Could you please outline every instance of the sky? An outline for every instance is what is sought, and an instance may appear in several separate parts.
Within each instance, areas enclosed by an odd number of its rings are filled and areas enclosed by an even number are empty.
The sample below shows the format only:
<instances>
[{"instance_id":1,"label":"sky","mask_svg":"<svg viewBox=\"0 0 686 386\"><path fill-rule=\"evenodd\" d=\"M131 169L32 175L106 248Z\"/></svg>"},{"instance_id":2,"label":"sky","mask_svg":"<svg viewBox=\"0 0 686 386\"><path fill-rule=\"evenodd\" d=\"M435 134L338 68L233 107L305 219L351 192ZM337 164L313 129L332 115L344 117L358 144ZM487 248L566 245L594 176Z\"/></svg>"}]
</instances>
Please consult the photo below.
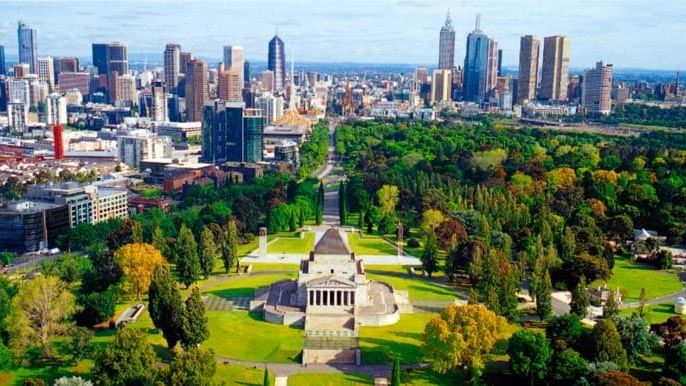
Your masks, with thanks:
<instances>
[{"instance_id":1,"label":"sky","mask_svg":"<svg viewBox=\"0 0 686 386\"><path fill-rule=\"evenodd\" d=\"M599 59L618 67L673 70L686 68L686 0L380 0L372 1L350 0L317 0L167 1L157 0L63 1L0 0L0 45L4 45L7 57L17 57L16 22L20 19L38 30L39 55L90 57L90 43L120 41L128 43L129 53L161 54L167 42L181 43L183 49L201 57L221 58L223 45L244 46L246 59L266 61L267 43L276 30L285 42L287 61L421 64L435 67L438 56L438 34L449 8L456 34L456 63L463 62L466 36L473 28L476 13L482 14L481 29L501 44L504 66L514 66L518 63L519 37L528 34L540 36L568 35L572 42L572 68L592 67Z\"/></svg>"}]
</instances>

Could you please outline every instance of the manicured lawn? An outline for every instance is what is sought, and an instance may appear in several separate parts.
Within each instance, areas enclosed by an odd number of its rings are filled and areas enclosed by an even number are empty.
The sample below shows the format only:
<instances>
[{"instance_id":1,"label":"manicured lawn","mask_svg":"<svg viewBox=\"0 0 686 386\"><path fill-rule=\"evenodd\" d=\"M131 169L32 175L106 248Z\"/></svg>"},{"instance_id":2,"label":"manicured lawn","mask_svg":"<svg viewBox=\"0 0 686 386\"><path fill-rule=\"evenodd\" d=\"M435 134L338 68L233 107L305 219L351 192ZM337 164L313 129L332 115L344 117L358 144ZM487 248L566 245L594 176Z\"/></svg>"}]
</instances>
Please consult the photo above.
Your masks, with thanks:
<instances>
[{"instance_id":1,"label":"manicured lawn","mask_svg":"<svg viewBox=\"0 0 686 386\"><path fill-rule=\"evenodd\" d=\"M296 272L300 269L298 264L278 263L251 263L253 272L278 271L292 271ZM247 262L243 265L248 264Z\"/></svg>"},{"instance_id":2,"label":"manicured lawn","mask_svg":"<svg viewBox=\"0 0 686 386\"><path fill-rule=\"evenodd\" d=\"M202 293L226 298L235 297L252 297L256 288L267 287L274 282L285 279L291 279L297 276L296 271L278 274L270 274L248 275L231 277L223 282L204 288Z\"/></svg>"},{"instance_id":3,"label":"manicured lawn","mask_svg":"<svg viewBox=\"0 0 686 386\"><path fill-rule=\"evenodd\" d=\"M267 253L272 253L307 254L314 249L314 243L315 235L311 232L305 232L303 238L288 238L282 237L267 245Z\"/></svg>"},{"instance_id":4,"label":"manicured lawn","mask_svg":"<svg viewBox=\"0 0 686 386\"><path fill-rule=\"evenodd\" d=\"M216 354L229 358L254 361L277 362L298 362L303 343L303 329L268 323L263 320L261 313L250 313L242 311L208 311L210 334L210 339L204 343L203 347L212 348Z\"/></svg>"},{"instance_id":5,"label":"manicured lawn","mask_svg":"<svg viewBox=\"0 0 686 386\"><path fill-rule=\"evenodd\" d=\"M218 384L235 385L254 385L259 386L263 385L264 369L262 368L258 368L234 365L226 365L220 362L217 365L217 370L214 379ZM272 385L274 382L273 375L270 374Z\"/></svg>"},{"instance_id":6,"label":"manicured lawn","mask_svg":"<svg viewBox=\"0 0 686 386\"><path fill-rule=\"evenodd\" d=\"M401 363L416 363L421 362L422 358L421 350L422 340L422 336L426 323L437 314L430 313L402 314L399 322L393 325L377 327L360 327L360 344L362 352L362 362L366 364L377 364L392 363L392 357L397 355L400 359Z\"/></svg>"},{"instance_id":7,"label":"manicured lawn","mask_svg":"<svg viewBox=\"0 0 686 386\"><path fill-rule=\"evenodd\" d=\"M608 288L613 289L619 288L624 295L624 302L634 302L639 300L640 296L641 288L645 288L647 298L650 299L678 292L682 289L682 285L678 277L673 273L655 269L648 265L632 262L626 259L617 258L614 267L612 277L607 283ZM598 286L604 283L601 281L594 281L591 286Z\"/></svg>"},{"instance_id":8,"label":"manicured lawn","mask_svg":"<svg viewBox=\"0 0 686 386\"><path fill-rule=\"evenodd\" d=\"M677 315L673 312L674 308L673 304L658 304L656 305L646 305L644 308L644 317L648 322L652 324L665 322L669 317ZM628 308L626 309L621 309L619 314L625 315L629 315L640 312L638 308Z\"/></svg>"},{"instance_id":9,"label":"manicured lawn","mask_svg":"<svg viewBox=\"0 0 686 386\"><path fill-rule=\"evenodd\" d=\"M366 385L373 385L374 383L371 377L363 374L337 373L300 373L288 377L288 386L343 386Z\"/></svg>"},{"instance_id":10,"label":"manicured lawn","mask_svg":"<svg viewBox=\"0 0 686 386\"><path fill-rule=\"evenodd\" d=\"M384 268L380 269L370 268L366 268L367 277L369 280L385 282L392 285L397 290L406 290L409 294L410 300L451 300L457 298L457 293L452 289L424 279L419 277L409 277L406 273L397 271L398 267L391 270Z\"/></svg>"},{"instance_id":11,"label":"manicured lawn","mask_svg":"<svg viewBox=\"0 0 686 386\"><path fill-rule=\"evenodd\" d=\"M348 242L349 246L356 255L397 255L397 249L392 245L378 236L367 236L369 235L360 236L360 232L348 233Z\"/></svg>"}]
</instances>

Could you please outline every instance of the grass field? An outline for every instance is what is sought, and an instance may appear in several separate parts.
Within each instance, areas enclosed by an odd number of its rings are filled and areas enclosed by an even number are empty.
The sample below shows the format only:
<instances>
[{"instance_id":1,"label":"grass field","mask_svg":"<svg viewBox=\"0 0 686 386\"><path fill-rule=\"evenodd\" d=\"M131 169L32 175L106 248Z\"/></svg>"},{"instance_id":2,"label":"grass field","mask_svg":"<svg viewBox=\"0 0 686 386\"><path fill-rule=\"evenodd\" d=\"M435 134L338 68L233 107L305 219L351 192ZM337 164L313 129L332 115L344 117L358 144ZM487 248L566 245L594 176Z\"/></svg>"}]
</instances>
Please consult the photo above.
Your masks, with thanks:
<instances>
[{"instance_id":1,"label":"grass field","mask_svg":"<svg viewBox=\"0 0 686 386\"><path fill-rule=\"evenodd\" d=\"M673 273L655 269L648 265L632 262L626 259L617 258L613 269L613 273L611 279L607 283L608 288L613 289L619 288L624 295L624 302L634 302L639 300L640 296L641 288L645 288L647 298L651 299L681 291L682 285L678 277ZM603 285L603 281L595 281L590 285L595 286Z\"/></svg>"},{"instance_id":2,"label":"grass field","mask_svg":"<svg viewBox=\"0 0 686 386\"><path fill-rule=\"evenodd\" d=\"M267 253L291 253L308 254L314 247L315 234L311 232L305 232L303 238L292 238L280 237L273 242L267 245Z\"/></svg>"},{"instance_id":3,"label":"grass field","mask_svg":"<svg viewBox=\"0 0 686 386\"><path fill-rule=\"evenodd\" d=\"M418 277L410 277L406 275L405 271L399 273L396 268L389 269L384 266L376 266L384 268L366 268L367 278L370 280L385 282L392 285L397 290L407 290L411 300L451 300L457 298L457 293L452 289Z\"/></svg>"},{"instance_id":4,"label":"grass field","mask_svg":"<svg viewBox=\"0 0 686 386\"><path fill-rule=\"evenodd\" d=\"M670 317L678 314L673 313L674 309L673 304L659 304L655 305L646 305L644 308L644 317L648 323L654 324L657 323L661 323L665 321ZM636 308L627 308L620 310L620 314L629 316L634 313L638 313L640 309Z\"/></svg>"},{"instance_id":5,"label":"grass field","mask_svg":"<svg viewBox=\"0 0 686 386\"><path fill-rule=\"evenodd\" d=\"M373 379L367 375L361 374L339 373L303 373L299 374L294 374L288 378L288 386L345 386L368 385L373 385Z\"/></svg>"},{"instance_id":6,"label":"grass field","mask_svg":"<svg viewBox=\"0 0 686 386\"><path fill-rule=\"evenodd\" d=\"M348 242L349 246L356 255L396 255L397 251L395 247L380 237L378 236L369 236L367 235L361 236L359 232L355 232L348 235Z\"/></svg>"},{"instance_id":7,"label":"grass field","mask_svg":"<svg viewBox=\"0 0 686 386\"><path fill-rule=\"evenodd\" d=\"M236 277L232 277L222 282L207 287L203 289L203 293L226 298L235 297L250 297L254 296L255 288L267 287L274 282L285 279L291 279L296 277L296 271L291 272L276 274L251 275Z\"/></svg>"},{"instance_id":8,"label":"grass field","mask_svg":"<svg viewBox=\"0 0 686 386\"><path fill-rule=\"evenodd\" d=\"M291 271L296 272L300 269L298 264L278 263L251 263L253 272L277 271Z\"/></svg>"},{"instance_id":9,"label":"grass field","mask_svg":"<svg viewBox=\"0 0 686 386\"><path fill-rule=\"evenodd\" d=\"M228 358L255 361L290 363L298 362L303 343L303 329L269 323L264 321L260 313L250 313L242 311L231 312L223 311L208 311L210 334L210 339L204 343L203 347L212 348L217 354Z\"/></svg>"},{"instance_id":10,"label":"grass field","mask_svg":"<svg viewBox=\"0 0 686 386\"><path fill-rule=\"evenodd\" d=\"M263 385L264 369L258 368L234 365L226 365L222 363L218 363L214 379L217 384L223 384L231 386L238 385L252 385L259 386ZM274 384L274 378L272 374L270 374L271 384Z\"/></svg>"},{"instance_id":11,"label":"grass field","mask_svg":"<svg viewBox=\"0 0 686 386\"><path fill-rule=\"evenodd\" d=\"M362 362L366 364L378 364L391 363L393 356L399 356L401 363L416 363L421 361L422 357L421 350L421 339L426 323L436 314L426 313L417 313L413 314L402 314L399 322L393 325L377 327L361 327L360 332L360 343L362 354Z\"/></svg>"}]
</instances>

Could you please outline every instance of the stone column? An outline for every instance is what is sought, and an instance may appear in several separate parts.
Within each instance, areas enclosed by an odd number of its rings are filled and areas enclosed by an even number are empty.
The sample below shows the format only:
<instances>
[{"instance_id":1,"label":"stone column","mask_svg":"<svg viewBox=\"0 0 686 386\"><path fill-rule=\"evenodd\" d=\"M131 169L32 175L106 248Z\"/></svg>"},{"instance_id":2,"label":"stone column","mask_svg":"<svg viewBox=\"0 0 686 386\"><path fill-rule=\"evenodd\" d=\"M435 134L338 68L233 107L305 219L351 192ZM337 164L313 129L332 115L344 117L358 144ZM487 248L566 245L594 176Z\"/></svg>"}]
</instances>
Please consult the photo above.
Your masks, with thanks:
<instances>
[{"instance_id":1,"label":"stone column","mask_svg":"<svg viewBox=\"0 0 686 386\"><path fill-rule=\"evenodd\" d=\"M267 254L267 228L265 227L260 227L259 230L259 255L261 258L265 258Z\"/></svg>"},{"instance_id":2,"label":"stone column","mask_svg":"<svg viewBox=\"0 0 686 386\"><path fill-rule=\"evenodd\" d=\"M348 291L344 291L343 294L343 304L344 306L348 306L348 293L349 293Z\"/></svg>"}]
</instances>

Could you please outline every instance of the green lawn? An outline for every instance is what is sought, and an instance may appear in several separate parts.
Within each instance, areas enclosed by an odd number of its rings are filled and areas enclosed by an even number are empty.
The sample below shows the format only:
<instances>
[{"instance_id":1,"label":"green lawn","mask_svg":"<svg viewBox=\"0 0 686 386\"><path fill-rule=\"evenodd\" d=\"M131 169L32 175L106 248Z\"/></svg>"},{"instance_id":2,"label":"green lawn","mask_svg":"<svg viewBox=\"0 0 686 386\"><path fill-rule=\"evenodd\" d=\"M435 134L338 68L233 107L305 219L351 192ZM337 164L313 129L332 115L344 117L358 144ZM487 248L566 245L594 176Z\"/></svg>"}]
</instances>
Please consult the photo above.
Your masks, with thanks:
<instances>
[{"instance_id":1,"label":"green lawn","mask_svg":"<svg viewBox=\"0 0 686 386\"><path fill-rule=\"evenodd\" d=\"M300 373L288 377L288 385L293 386L344 386L367 385L373 385L373 379L369 376L362 374L340 373Z\"/></svg>"},{"instance_id":2,"label":"green lawn","mask_svg":"<svg viewBox=\"0 0 686 386\"><path fill-rule=\"evenodd\" d=\"M281 237L267 245L267 253L292 253L307 254L314 249L314 244L315 234L311 232L306 232L302 238L289 238Z\"/></svg>"},{"instance_id":3,"label":"green lawn","mask_svg":"<svg viewBox=\"0 0 686 386\"><path fill-rule=\"evenodd\" d=\"M296 271L281 274L248 275L232 277L220 283L203 288L203 293L226 298L233 297L252 297L256 288L267 287L274 282L285 279L291 279L296 277Z\"/></svg>"},{"instance_id":4,"label":"green lawn","mask_svg":"<svg viewBox=\"0 0 686 386\"><path fill-rule=\"evenodd\" d=\"M212 348L217 354L228 358L255 361L290 363L298 362L303 344L303 329L268 323L263 320L261 313L250 313L242 311L208 311L210 334L210 339L204 343L203 347Z\"/></svg>"},{"instance_id":5,"label":"green lawn","mask_svg":"<svg viewBox=\"0 0 686 386\"><path fill-rule=\"evenodd\" d=\"M647 298L650 299L678 292L682 289L682 285L678 277L673 273L666 271L657 270L648 265L632 262L626 259L616 258L612 276L607 283L608 288L613 289L619 288L624 295L624 302L634 302L639 300L641 288L645 288ZM603 285L603 281L595 281L590 285L595 286Z\"/></svg>"},{"instance_id":6,"label":"green lawn","mask_svg":"<svg viewBox=\"0 0 686 386\"><path fill-rule=\"evenodd\" d=\"M237 385L252 385L259 386L263 385L264 369L258 368L234 365L226 365L221 362L217 364L217 370L214 379L217 384L225 384L230 386ZM270 374L272 385L274 381L273 376Z\"/></svg>"},{"instance_id":7,"label":"green lawn","mask_svg":"<svg viewBox=\"0 0 686 386\"><path fill-rule=\"evenodd\" d=\"M397 290L407 290L411 300L452 300L457 297L457 293L449 287L443 286L419 277L410 277L404 272L398 272L398 268L387 269L385 265L379 267L385 267L381 269L371 268L366 268L367 277L369 280L385 282L392 285Z\"/></svg>"},{"instance_id":8,"label":"green lawn","mask_svg":"<svg viewBox=\"0 0 686 386\"><path fill-rule=\"evenodd\" d=\"M652 324L665 322L669 317L677 315L673 312L674 308L673 304L668 304L649 305L644 306L644 317L646 321ZM629 315L640 312L638 308L628 308L626 309L621 309L620 312L621 315Z\"/></svg>"},{"instance_id":9,"label":"green lawn","mask_svg":"<svg viewBox=\"0 0 686 386\"><path fill-rule=\"evenodd\" d=\"M281 263L249 263L253 266L252 271L254 272L277 271L291 271L296 272L300 269L298 264ZM248 263L244 263L246 266Z\"/></svg>"},{"instance_id":10,"label":"green lawn","mask_svg":"<svg viewBox=\"0 0 686 386\"><path fill-rule=\"evenodd\" d=\"M426 324L436 314L426 313L417 313L413 314L402 314L399 322L393 325L377 327L360 327L360 344L362 352L362 362L366 364L376 364L391 363L393 355L399 356L401 363L419 363L422 359L421 349L423 331Z\"/></svg>"},{"instance_id":11,"label":"green lawn","mask_svg":"<svg viewBox=\"0 0 686 386\"><path fill-rule=\"evenodd\" d=\"M348 242L349 246L356 255L397 255L397 250L394 246L378 236L370 236L368 235L360 236L360 232L348 233Z\"/></svg>"}]
</instances>

